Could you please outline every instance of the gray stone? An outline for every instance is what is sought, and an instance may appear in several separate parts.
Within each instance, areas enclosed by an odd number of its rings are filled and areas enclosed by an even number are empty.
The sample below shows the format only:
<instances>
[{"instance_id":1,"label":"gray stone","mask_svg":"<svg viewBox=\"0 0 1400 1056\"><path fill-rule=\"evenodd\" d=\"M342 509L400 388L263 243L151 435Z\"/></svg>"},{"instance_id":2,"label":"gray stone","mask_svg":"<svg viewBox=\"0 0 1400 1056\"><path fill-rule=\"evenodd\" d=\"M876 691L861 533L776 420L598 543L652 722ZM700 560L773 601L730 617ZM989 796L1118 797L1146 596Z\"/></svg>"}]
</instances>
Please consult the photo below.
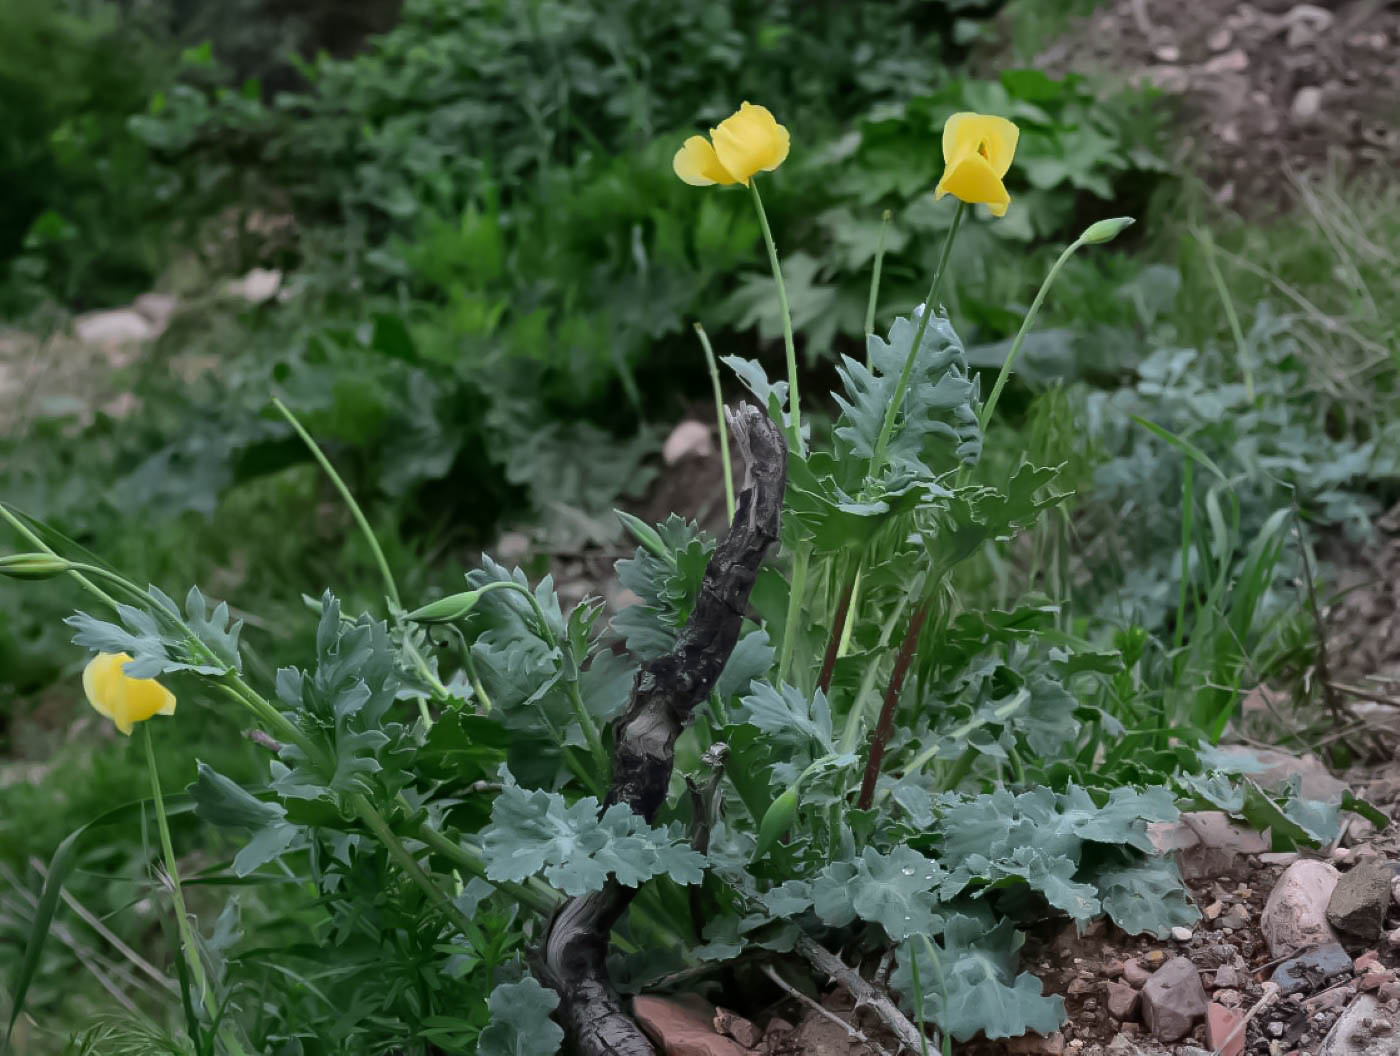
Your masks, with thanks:
<instances>
[{"instance_id":1,"label":"gray stone","mask_svg":"<svg viewBox=\"0 0 1400 1056\"><path fill-rule=\"evenodd\" d=\"M1106 984L1106 1006L1110 1016L1121 1021L1135 1019L1138 1010L1140 995L1130 984L1111 981Z\"/></svg>"},{"instance_id":2,"label":"gray stone","mask_svg":"<svg viewBox=\"0 0 1400 1056\"><path fill-rule=\"evenodd\" d=\"M137 310L129 308L89 313L78 317L74 322L74 329L78 338L84 345L118 345L149 340L156 332L150 321Z\"/></svg>"},{"instance_id":3,"label":"gray stone","mask_svg":"<svg viewBox=\"0 0 1400 1056\"><path fill-rule=\"evenodd\" d=\"M1394 1034L1394 1023L1374 996L1364 993L1343 1012L1327 1035L1318 1051L1318 1056L1395 1056L1398 1044Z\"/></svg>"},{"instance_id":4,"label":"gray stone","mask_svg":"<svg viewBox=\"0 0 1400 1056\"><path fill-rule=\"evenodd\" d=\"M1304 797L1337 803L1348 786L1332 775L1317 757L1310 754L1299 757L1274 749L1259 749L1231 746L1220 750L1228 756L1247 762L1252 756L1264 769L1247 775L1267 790L1275 790L1286 784L1293 775L1301 776L1301 791Z\"/></svg>"},{"instance_id":5,"label":"gray stone","mask_svg":"<svg viewBox=\"0 0 1400 1056\"><path fill-rule=\"evenodd\" d=\"M1241 904L1237 904L1219 918L1219 926L1237 931L1243 930L1248 926L1249 920L1248 908Z\"/></svg>"},{"instance_id":6,"label":"gray stone","mask_svg":"<svg viewBox=\"0 0 1400 1056\"><path fill-rule=\"evenodd\" d=\"M227 281L224 288L227 294L240 298L252 304L259 304L276 297L281 289L283 276L281 271L258 268L254 268L241 278Z\"/></svg>"},{"instance_id":7,"label":"gray stone","mask_svg":"<svg viewBox=\"0 0 1400 1056\"><path fill-rule=\"evenodd\" d=\"M1310 993L1320 989L1325 981L1332 976L1352 973L1352 959L1345 949L1338 943L1330 943L1305 952L1278 965L1272 977L1284 994L1305 992Z\"/></svg>"},{"instance_id":8,"label":"gray stone","mask_svg":"<svg viewBox=\"0 0 1400 1056\"><path fill-rule=\"evenodd\" d=\"M1223 965L1215 971L1213 984L1215 988L1239 988L1243 981L1240 971L1231 965Z\"/></svg>"},{"instance_id":9,"label":"gray stone","mask_svg":"<svg viewBox=\"0 0 1400 1056\"><path fill-rule=\"evenodd\" d=\"M1293 99L1290 110L1292 118L1296 121L1302 123L1311 121L1320 113L1323 95L1321 88L1314 86L1304 86L1298 90Z\"/></svg>"},{"instance_id":10,"label":"gray stone","mask_svg":"<svg viewBox=\"0 0 1400 1056\"><path fill-rule=\"evenodd\" d=\"M497 561L509 567L519 564L528 556L531 549L531 539L526 533L518 531L506 531L499 537L494 548L494 556Z\"/></svg>"},{"instance_id":11,"label":"gray stone","mask_svg":"<svg viewBox=\"0 0 1400 1056\"><path fill-rule=\"evenodd\" d=\"M158 333L164 331L179 305L178 299L175 295L151 292L138 296L131 306L150 322L152 326Z\"/></svg>"},{"instance_id":12,"label":"gray stone","mask_svg":"<svg viewBox=\"0 0 1400 1056\"><path fill-rule=\"evenodd\" d=\"M1121 1034L1114 1037L1108 1044L1106 1048L1106 1056L1144 1056L1143 1051L1133 1040L1126 1035Z\"/></svg>"},{"instance_id":13,"label":"gray stone","mask_svg":"<svg viewBox=\"0 0 1400 1056\"><path fill-rule=\"evenodd\" d=\"M1137 959L1129 959L1124 963L1123 972L1123 979L1133 986L1139 988L1144 985L1151 976L1150 972L1141 966Z\"/></svg>"},{"instance_id":14,"label":"gray stone","mask_svg":"<svg viewBox=\"0 0 1400 1056\"><path fill-rule=\"evenodd\" d=\"M705 459L714 454L710 428L703 423L692 420L683 420L675 426L665 441L662 454L664 463L669 466L673 465L687 458Z\"/></svg>"},{"instance_id":15,"label":"gray stone","mask_svg":"<svg viewBox=\"0 0 1400 1056\"><path fill-rule=\"evenodd\" d=\"M1165 1042L1176 1042L1187 1036L1207 1013L1207 999L1194 964L1184 957L1173 957L1161 966L1144 985L1142 993L1142 1016L1147 1029L1158 1039Z\"/></svg>"},{"instance_id":16,"label":"gray stone","mask_svg":"<svg viewBox=\"0 0 1400 1056\"><path fill-rule=\"evenodd\" d=\"M1340 875L1331 864L1304 858L1288 867L1276 882L1261 916L1260 925L1273 957L1284 957L1304 949L1340 941L1327 919L1327 907Z\"/></svg>"},{"instance_id":17,"label":"gray stone","mask_svg":"<svg viewBox=\"0 0 1400 1056\"><path fill-rule=\"evenodd\" d=\"M1365 943L1374 942L1381 934L1385 913L1391 899L1391 883L1394 873L1390 863L1382 859L1365 859L1341 876L1330 897L1327 907L1327 919L1340 933Z\"/></svg>"},{"instance_id":18,"label":"gray stone","mask_svg":"<svg viewBox=\"0 0 1400 1056\"><path fill-rule=\"evenodd\" d=\"M1152 823L1148 825L1148 837L1161 853L1174 853L1183 878L1189 880L1218 876L1231 872L1239 858L1245 855L1268 852L1271 844L1266 836L1246 826L1234 823L1225 812L1215 811L1184 812L1176 822Z\"/></svg>"}]
</instances>

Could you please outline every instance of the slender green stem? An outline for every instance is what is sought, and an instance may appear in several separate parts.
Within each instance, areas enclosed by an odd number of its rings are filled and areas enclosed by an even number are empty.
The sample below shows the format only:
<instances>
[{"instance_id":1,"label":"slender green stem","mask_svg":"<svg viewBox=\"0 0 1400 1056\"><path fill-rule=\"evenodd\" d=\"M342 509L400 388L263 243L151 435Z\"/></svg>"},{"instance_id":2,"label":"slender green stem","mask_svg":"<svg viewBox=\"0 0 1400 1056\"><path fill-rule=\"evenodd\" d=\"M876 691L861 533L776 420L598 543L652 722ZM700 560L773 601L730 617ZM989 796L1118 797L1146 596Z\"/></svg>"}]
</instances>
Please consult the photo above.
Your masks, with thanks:
<instances>
[{"instance_id":1,"label":"slender green stem","mask_svg":"<svg viewBox=\"0 0 1400 1056\"><path fill-rule=\"evenodd\" d=\"M1038 290L1029 309L1024 317L1010 349L979 416L979 427L984 433L993 415L1003 389L1011 373L1027 334L1044 301L1045 296L1062 267L1078 248L1085 244L1082 236L1068 246L1060 255L1050 269Z\"/></svg>"},{"instance_id":2,"label":"slender green stem","mask_svg":"<svg viewBox=\"0 0 1400 1056\"><path fill-rule=\"evenodd\" d=\"M967 207L965 202L959 201L932 279L907 357L893 396L885 414L867 475L869 479L874 479L883 467L896 418L900 412L917 356L930 319L936 309L935 298L950 257L951 251Z\"/></svg>"},{"instance_id":3,"label":"slender green stem","mask_svg":"<svg viewBox=\"0 0 1400 1056\"><path fill-rule=\"evenodd\" d=\"M484 857L476 848L458 843L423 821L414 832L415 837L437 852L474 876L487 879ZM559 893L536 877L523 884L493 882L497 888L528 908L543 915L551 913L565 900Z\"/></svg>"},{"instance_id":4,"label":"slender green stem","mask_svg":"<svg viewBox=\"0 0 1400 1056\"><path fill-rule=\"evenodd\" d=\"M331 481L345 503L370 549L380 572L391 607L396 616L401 607L397 585L379 542L361 508L343 479L320 447L290 409L278 399L274 397L273 404L293 428ZM413 642L405 636L403 643L404 650L418 674L428 685L439 702L447 701L451 695ZM421 717L426 727L431 729L433 721L426 703L420 699L419 704Z\"/></svg>"},{"instance_id":5,"label":"slender green stem","mask_svg":"<svg viewBox=\"0 0 1400 1056\"><path fill-rule=\"evenodd\" d=\"M1217 262L1213 238L1208 230L1196 228L1195 235L1203 248L1206 263L1216 289L1221 299L1235 344L1248 402L1254 403L1254 383L1247 342L1231 296Z\"/></svg>"},{"instance_id":6,"label":"slender green stem","mask_svg":"<svg viewBox=\"0 0 1400 1056\"><path fill-rule=\"evenodd\" d=\"M364 514L347 486L324 453L299 420L281 400L274 397L273 404L306 445L340 494L372 552L382 577L387 595L396 609L400 606L397 586L382 549Z\"/></svg>"},{"instance_id":7,"label":"slender green stem","mask_svg":"<svg viewBox=\"0 0 1400 1056\"><path fill-rule=\"evenodd\" d=\"M864 332L867 338L874 333L874 323L877 305L888 231L892 216L891 210L883 211L881 227L874 260L864 323ZM866 365L870 366L869 348L867 339L867 354Z\"/></svg>"},{"instance_id":8,"label":"slender green stem","mask_svg":"<svg viewBox=\"0 0 1400 1056\"><path fill-rule=\"evenodd\" d=\"M950 791L955 790L957 786L970 770L978 753L975 748L969 746L959 756L947 774L940 783L943 790Z\"/></svg>"},{"instance_id":9,"label":"slender green stem","mask_svg":"<svg viewBox=\"0 0 1400 1056\"><path fill-rule=\"evenodd\" d=\"M572 707L582 729L595 765L600 768L607 767L607 753L603 746L600 733L581 698L577 680L569 680L567 684ZM479 589L483 591L500 586L513 588L525 597L531 606L538 624L541 638L552 648L558 648L558 641L534 592L513 581L505 580L487 584Z\"/></svg>"},{"instance_id":10,"label":"slender green stem","mask_svg":"<svg viewBox=\"0 0 1400 1056\"><path fill-rule=\"evenodd\" d=\"M6 503L0 502L0 516L6 521L28 542L52 557L62 557L10 511ZM81 585L91 593L108 604L114 610L118 602L75 568L68 573Z\"/></svg>"},{"instance_id":11,"label":"slender green stem","mask_svg":"<svg viewBox=\"0 0 1400 1056\"><path fill-rule=\"evenodd\" d=\"M319 747L238 676L230 673L219 682L225 692L279 732L284 738L297 744L307 756L321 765L325 764L324 756ZM415 830L414 835L475 875L486 878L484 861L480 856L458 845L433 829L425 820ZM375 835L381 837L386 832L393 835L386 822L363 795L354 797L353 806ZM522 896L522 900L536 908L544 906L545 900L537 890L534 896ZM552 894L552 889L540 884L544 891ZM395 854L393 847L388 847L391 854ZM506 885L497 884L505 891ZM553 910L551 905L544 911Z\"/></svg>"},{"instance_id":12,"label":"slender green stem","mask_svg":"<svg viewBox=\"0 0 1400 1056\"><path fill-rule=\"evenodd\" d=\"M866 700L870 697L880 670L879 663L868 663L856 696L846 717L838 745L841 753L854 752L863 724ZM916 578L910 589L904 593L882 628L876 651L883 651L888 645L894 630L901 620L906 608L920 588L920 580Z\"/></svg>"},{"instance_id":13,"label":"slender green stem","mask_svg":"<svg viewBox=\"0 0 1400 1056\"><path fill-rule=\"evenodd\" d=\"M907 944L914 989L915 1022L919 1035L922 1056L928 1056L928 1046L923 1008L924 994L920 975L918 958L913 941Z\"/></svg>"},{"instance_id":14,"label":"slender green stem","mask_svg":"<svg viewBox=\"0 0 1400 1056\"><path fill-rule=\"evenodd\" d=\"M1175 627L1173 633L1173 651L1178 654L1184 641L1186 626L1186 618L1194 513L1194 459L1185 459L1182 504L1183 511L1180 548L1180 560L1178 601ZM1173 663L1177 670L1176 683L1180 683L1181 656L1173 657Z\"/></svg>"},{"instance_id":15,"label":"slender green stem","mask_svg":"<svg viewBox=\"0 0 1400 1056\"><path fill-rule=\"evenodd\" d=\"M863 564L858 562L855 574L852 582L850 599L847 618L838 644L837 657L839 659L847 655L855 623L855 616L859 611L860 596L863 571Z\"/></svg>"},{"instance_id":16,"label":"slender green stem","mask_svg":"<svg viewBox=\"0 0 1400 1056\"><path fill-rule=\"evenodd\" d=\"M723 472L727 517L729 521L733 520L735 509L735 498L732 467L727 424L725 418L720 377L710 340L702 324L696 321L694 327L703 348L711 381L715 406Z\"/></svg>"},{"instance_id":17,"label":"slender green stem","mask_svg":"<svg viewBox=\"0 0 1400 1056\"><path fill-rule=\"evenodd\" d=\"M446 632L454 637L457 650L476 698L483 713L489 713L492 709L492 702L480 680L471 652L470 646L461 630L450 622L442 625Z\"/></svg>"},{"instance_id":18,"label":"slender green stem","mask_svg":"<svg viewBox=\"0 0 1400 1056\"><path fill-rule=\"evenodd\" d=\"M227 672L220 678L215 680L229 697L242 705L281 739L294 743L311 759L323 766L327 761L318 746L304 732L234 672Z\"/></svg>"},{"instance_id":19,"label":"slender green stem","mask_svg":"<svg viewBox=\"0 0 1400 1056\"><path fill-rule=\"evenodd\" d=\"M143 606L148 606L152 599L150 595L122 576L102 567L83 563L71 562L71 566L74 570L85 573L99 579L104 579L116 586L130 599ZM157 610L163 615L169 614L162 608Z\"/></svg>"},{"instance_id":20,"label":"slender green stem","mask_svg":"<svg viewBox=\"0 0 1400 1056\"><path fill-rule=\"evenodd\" d=\"M749 185L776 285L784 333L785 348L789 387L788 400L790 415L790 445L793 452L800 455L802 451L800 401L795 345L788 300L775 243L757 185L756 178L750 177Z\"/></svg>"},{"instance_id":21,"label":"slender green stem","mask_svg":"<svg viewBox=\"0 0 1400 1056\"><path fill-rule=\"evenodd\" d=\"M470 934L471 921L430 877L393 831L386 820L361 792L349 796L349 803L356 813L386 849L390 856L429 899L452 923L462 935Z\"/></svg>"},{"instance_id":22,"label":"slender green stem","mask_svg":"<svg viewBox=\"0 0 1400 1056\"><path fill-rule=\"evenodd\" d=\"M582 698L577 679L567 681L568 692L573 710L583 732L595 765L601 771L606 770L608 763L607 753L603 745L600 732L592 717L588 712Z\"/></svg>"},{"instance_id":23,"label":"slender green stem","mask_svg":"<svg viewBox=\"0 0 1400 1056\"><path fill-rule=\"evenodd\" d=\"M811 552L807 544L799 544L794 559L788 606L780 655L778 674L780 682L788 678L798 636Z\"/></svg>"},{"instance_id":24,"label":"slender green stem","mask_svg":"<svg viewBox=\"0 0 1400 1056\"><path fill-rule=\"evenodd\" d=\"M492 701L480 680L474 660L471 655L470 646L463 650L463 660L473 691L478 697L485 712L489 713L492 708Z\"/></svg>"},{"instance_id":25,"label":"slender green stem","mask_svg":"<svg viewBox=\"0 0 1400 1056\"><path fill-rule=\"evenodd\" d=\"M577 681L571 679L567 684L571 704L584 735L596 766L603 769L607 764L607 753L603 746L600 733L594 721L583 703ZM501 580L486 584L478 589L483 593L491 589L511 588L525 597L533 610L542 640L552 648L558 648L558 640L548 622L543 609L533 591L511 580Z\"/></svg>"},{"instance_id":26,"label":"slender green stem","mask_svg":"<svg viewBox=\"0 0 1400 1056\"><path fill-rule=\"evenodd\" d=\"M199 999L212 1018L217 1013L217 1002L209 988L204 968L190 923L188 912L184 898L164 804L149 723L142 723L142 735L158 831L166 870L170 884L182 949L194 984L199 993Z\"/></svg>"}]
</instances>

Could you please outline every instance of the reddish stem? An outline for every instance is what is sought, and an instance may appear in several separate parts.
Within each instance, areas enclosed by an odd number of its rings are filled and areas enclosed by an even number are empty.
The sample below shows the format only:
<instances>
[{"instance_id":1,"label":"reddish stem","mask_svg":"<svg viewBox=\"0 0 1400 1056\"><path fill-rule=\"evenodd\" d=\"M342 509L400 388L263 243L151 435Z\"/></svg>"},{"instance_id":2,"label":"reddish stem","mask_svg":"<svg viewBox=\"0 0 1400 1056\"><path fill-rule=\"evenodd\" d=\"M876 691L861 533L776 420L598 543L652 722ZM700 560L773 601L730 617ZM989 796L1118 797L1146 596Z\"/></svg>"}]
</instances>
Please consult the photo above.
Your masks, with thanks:
<instances>
[{"instance_id":1,"label":"reddish stem","mask_svg":"<svg viewBox=\"0 0 1400 1056\"><path fill-rule=\"evenodd\" d=\"M854 580L845 587L840 599L835 615L832 633L825 654L819 680L819 688L824 694L829 692L840 643L845 630L853 593Z\"/></svg>"},{"instance_id":2,"label":"reddish stem","mask_svg":"<svg viewBox=\"0 0 1400 1056\"><path fill-rule=\"evenodd\" d=\"M891 733L899 695L914 654L918 638L929 611L929 602L925 601L915 611L899 651L885 696L884 702L877 726L872 736L867 764L857 805L858 809L867 810L872 806L875 788L886 744Z\"/></svg>"}]
</instances>

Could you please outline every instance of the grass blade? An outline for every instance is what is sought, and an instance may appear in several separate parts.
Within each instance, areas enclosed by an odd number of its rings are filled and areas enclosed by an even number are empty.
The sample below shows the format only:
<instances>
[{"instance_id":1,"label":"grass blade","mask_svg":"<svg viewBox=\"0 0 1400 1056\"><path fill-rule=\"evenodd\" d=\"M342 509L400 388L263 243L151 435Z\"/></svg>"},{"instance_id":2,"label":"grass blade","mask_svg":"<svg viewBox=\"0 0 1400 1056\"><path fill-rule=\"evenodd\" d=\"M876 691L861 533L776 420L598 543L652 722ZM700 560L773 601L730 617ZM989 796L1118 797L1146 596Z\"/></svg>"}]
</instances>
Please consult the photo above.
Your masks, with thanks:
<instances>
[{"instance_id":1,"label":"grass blade","mask_svg":"<svg viewBox=\"0 0 1400 1056\"><path fill-rule=\"evenodd\" d=\"M1132 420L1165 441L1174 446L1208 470L1222 482L1227 480L1226 475L1214 461L1192 442L1141 416L1131 415Z\"/></svg>"},{"instance_id":2,"label":"grass blade","mask_svg":"<svg viewBox=\"0 0 1400 1056\"><path fill-rule=\"evenodd\" d=\"M51 859L31 930L14 980L11 986L13 1004L5 1036L5 1046L7 1050L15 1024L22 1012L28 990L37 972L44 946L49 934L60 898L63 882L75 863L77 841L86 826L71 833L62 841Z\"/></svg>"}]
</instances>

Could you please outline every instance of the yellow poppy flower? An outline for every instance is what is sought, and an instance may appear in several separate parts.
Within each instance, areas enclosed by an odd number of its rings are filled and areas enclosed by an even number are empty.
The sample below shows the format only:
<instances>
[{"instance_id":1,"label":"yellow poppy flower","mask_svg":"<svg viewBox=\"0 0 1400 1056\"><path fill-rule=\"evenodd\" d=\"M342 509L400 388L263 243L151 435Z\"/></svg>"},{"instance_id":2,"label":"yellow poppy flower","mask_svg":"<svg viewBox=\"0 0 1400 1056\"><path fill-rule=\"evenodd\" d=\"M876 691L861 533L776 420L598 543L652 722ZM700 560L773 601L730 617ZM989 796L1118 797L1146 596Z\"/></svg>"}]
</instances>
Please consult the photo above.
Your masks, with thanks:
<instances>
[{"instance_id":1,"label":"yellow poppy flower","mask_svg":"<svg viewBox=\"0 0 1400 1056\"><path fill-rule=\"evenodd\" d=\"M994 216L1004 216L1011 199L1002 181L1012 162L1020 132L1015 124L1005 118L968 112L953 114L945 123L942 141L945 170L935 190L936 200L950 194L969 204L986 204Z\"/></svg>"},{"instance_id":2,"label":"yellow poppy flower","mask_svg":"<svg viewBox=\"0 0 1400 1056\"><path fill-rule=\"evenodd\" d=\"M134 724L156 715L172 715L176 708L176 697L155 679L137 679L124 674L123 667L133 659L126 653L100 653L89 662L83 673L84 690L93 708L105 717L110 718L121 733L130 736Z\"/></svg>"},{"instance_id":3,"label":"yellow poppy flower","mask_svg":"<svg viewBox=\"0 0 1400 1056\"><path fill-rule=\"evenodd\" d=\"M746 185L757 172L774 170L787 158L790 144L790 134L765 107L744 102L740 109L711 130L710 140L698 135L688 138L673 159L673 169L680 179L693 186L725 185L739 183Z\"/></svg>"}]
</instances>

